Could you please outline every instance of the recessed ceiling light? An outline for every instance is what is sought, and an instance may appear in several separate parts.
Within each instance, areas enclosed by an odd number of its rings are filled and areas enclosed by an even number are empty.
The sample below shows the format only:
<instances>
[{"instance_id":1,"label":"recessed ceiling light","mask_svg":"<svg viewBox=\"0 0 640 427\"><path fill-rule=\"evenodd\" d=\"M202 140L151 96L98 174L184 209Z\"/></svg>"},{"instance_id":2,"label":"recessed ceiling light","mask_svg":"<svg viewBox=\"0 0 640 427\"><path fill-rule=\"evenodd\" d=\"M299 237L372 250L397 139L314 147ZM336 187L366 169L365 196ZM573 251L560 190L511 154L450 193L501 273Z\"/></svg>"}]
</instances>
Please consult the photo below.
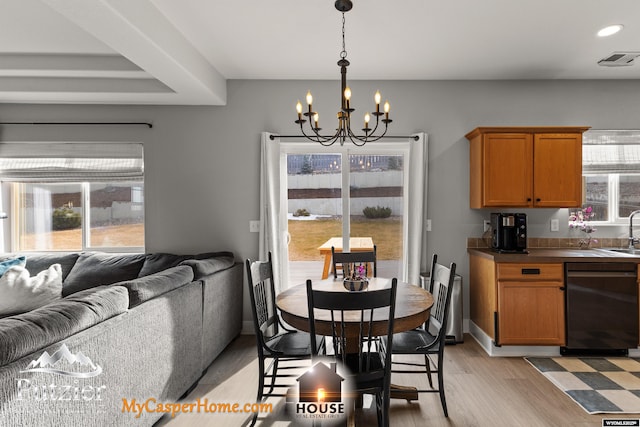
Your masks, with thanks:
<instances>
[{"instance_id":1,"label":"recessed ceiling light","mask_svg":"<svg viewBox=\"0 0 640 427\"><path fill-rule=\"evenodd\" d=\"M617 24L605 27L598 31L597 35L600 37L605 37L610 36L617 33L622 30L623 26L624 25Z\"/></svg>"}]
</instances>

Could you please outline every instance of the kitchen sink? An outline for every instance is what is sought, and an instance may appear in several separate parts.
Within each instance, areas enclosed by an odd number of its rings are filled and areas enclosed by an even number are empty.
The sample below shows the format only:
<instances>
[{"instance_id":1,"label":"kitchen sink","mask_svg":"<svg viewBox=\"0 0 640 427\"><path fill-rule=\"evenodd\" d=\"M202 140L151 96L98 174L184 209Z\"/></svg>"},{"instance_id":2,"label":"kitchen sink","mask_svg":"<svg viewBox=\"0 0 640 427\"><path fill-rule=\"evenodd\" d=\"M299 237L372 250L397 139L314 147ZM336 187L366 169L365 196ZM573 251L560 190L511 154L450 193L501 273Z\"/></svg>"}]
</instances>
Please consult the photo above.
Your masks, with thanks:
<instances>
[{"instance_id":1,"label":"kitchen sink","mask_svg":"<svg viewBox=\"0 0 640 427\"><path fill-rule=\"evenodd\" d=\"M640 255L640 249L632 248L603 248L604 250L616 252L629 254L634 255Z\"/></svg>"}]
</instances>

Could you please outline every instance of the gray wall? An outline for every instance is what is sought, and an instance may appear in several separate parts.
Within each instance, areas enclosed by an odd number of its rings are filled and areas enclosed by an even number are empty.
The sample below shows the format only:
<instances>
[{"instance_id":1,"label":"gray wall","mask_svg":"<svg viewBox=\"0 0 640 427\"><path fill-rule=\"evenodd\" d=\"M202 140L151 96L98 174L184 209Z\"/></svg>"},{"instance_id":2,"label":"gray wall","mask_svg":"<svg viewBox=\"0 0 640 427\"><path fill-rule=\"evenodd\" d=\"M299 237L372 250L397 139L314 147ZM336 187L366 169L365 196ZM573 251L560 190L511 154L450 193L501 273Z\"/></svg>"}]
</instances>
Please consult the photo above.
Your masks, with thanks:
<instances>
[{"instance_id":1,"label":"gray wall","mask_svg":"<svg viewBox=\"0 0 640 427\"><path fill-rule=\"evenodd\" d=\"M98 140L143 141L145 153L146 246L149 252L162 251L181 253L232 249L239 260L257 256L257 234L249 233L248 221L258 217L259 187L260 131L295 134L295 101L303 98L309 88L316 94L314 105L324 118L332 117L339 101L338 82L282 81L229 81L228 86L228 105L220 107L130 106L0 105L0 121L151 121L154 128L106 126L0 126L0 141L39 140ZM457 261L460 275L468 278L467 236L481 236L483 219L488 218L490 210L471 210L468 206L468 143L464 135L477 126L561 126L584 125L596 128L619 129L640 128L640 84L638 80L616 81L474 81L350 82L358 116L371 108L373 94L378 87L391 104L393 134L406 134L424 130L429 136L428 218L432 218L432 230L429 234L428 253L437 252L443 262ZM564 226L559 233L549 233L549 220L554 216L566 222L567 209L529 210L530 236L570 237ZM596 236L618 237L624 235L624 228L607 229L600 227ZM465 291L465 318L468 318L468 291ZM250 320L245 297L244 320ZM320 124L329 129L333 125L326 122Z\"/></svg>"}]
</instances>

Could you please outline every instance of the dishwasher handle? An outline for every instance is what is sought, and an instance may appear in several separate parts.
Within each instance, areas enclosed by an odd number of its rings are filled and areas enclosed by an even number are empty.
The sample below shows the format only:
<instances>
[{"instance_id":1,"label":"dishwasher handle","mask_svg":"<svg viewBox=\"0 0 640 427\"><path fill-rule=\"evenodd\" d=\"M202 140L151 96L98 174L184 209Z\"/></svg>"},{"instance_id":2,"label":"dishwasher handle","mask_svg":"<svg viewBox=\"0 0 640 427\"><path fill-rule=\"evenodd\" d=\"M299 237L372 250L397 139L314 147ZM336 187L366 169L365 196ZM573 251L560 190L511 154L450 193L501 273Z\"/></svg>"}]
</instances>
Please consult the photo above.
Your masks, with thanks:
<instances>
[{"instance_id":1,"label":"dishwasher handle","mask_svg":"<svg viewBox=\"0 0 640 427\"><path fill-rule=\"evenodd\" d=\"M613 272L630 272L635 273L637 268L636 264L627 262L588 262L584 263L565 263L567 273L568 272L604 272L608 273Z\"/></svg>"},{"instance_id":2,"label":"dishwasher handle","mask_svg":"<svg viewBox=\"0 0 640 427\"><path fill-rule=\"evenodd\" d=\"M567 271L566 277L587 277L594 278L592 277L607 278L609 277L614 278L620 277L629 278L635 278L636 276L635 272L613 271Z\"/></svg>"}]
</instances>

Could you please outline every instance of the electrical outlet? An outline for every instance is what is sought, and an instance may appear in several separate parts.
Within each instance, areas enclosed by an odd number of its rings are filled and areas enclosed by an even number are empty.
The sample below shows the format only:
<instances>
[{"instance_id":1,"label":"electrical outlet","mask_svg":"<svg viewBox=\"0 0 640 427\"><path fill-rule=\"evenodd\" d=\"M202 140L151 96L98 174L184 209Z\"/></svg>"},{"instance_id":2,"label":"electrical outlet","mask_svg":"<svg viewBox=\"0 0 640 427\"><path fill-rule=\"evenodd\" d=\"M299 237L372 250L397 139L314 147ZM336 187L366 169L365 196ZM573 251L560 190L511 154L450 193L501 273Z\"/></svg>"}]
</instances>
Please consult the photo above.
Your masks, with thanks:
<instances>
[{"instance_id":1,"label":"electrical outlet","mask_svg":"<svg viewBox=\"0 0 640 427\"><path fill-rule=\"evenodd\" d=\"M260 231L260 221L258 220L251 220L249 223L249 231L252 232L256 232L256 233Z\"/></svg>"},{"instance_id":2,"label":"electrical outlet","mask_svg":"<svg viewBox=\"0 0 640 427\"><path fill-rule=\"evenodd\" d=\"M483 220L483 232L485 232L489 231L490 227L490 221L488 220Z\"/></svg>"},{"instance_id":3,"label":"electrical outlet","mask_svg":"<svg viewBox=\"0 0 640 427\"><path fill-rule=\"evenodd\" d=\"M550 230L553 232L558 232L559 230L559 220L557 219L552 219L550 224Z\"/></svg>"}]
</instances>

